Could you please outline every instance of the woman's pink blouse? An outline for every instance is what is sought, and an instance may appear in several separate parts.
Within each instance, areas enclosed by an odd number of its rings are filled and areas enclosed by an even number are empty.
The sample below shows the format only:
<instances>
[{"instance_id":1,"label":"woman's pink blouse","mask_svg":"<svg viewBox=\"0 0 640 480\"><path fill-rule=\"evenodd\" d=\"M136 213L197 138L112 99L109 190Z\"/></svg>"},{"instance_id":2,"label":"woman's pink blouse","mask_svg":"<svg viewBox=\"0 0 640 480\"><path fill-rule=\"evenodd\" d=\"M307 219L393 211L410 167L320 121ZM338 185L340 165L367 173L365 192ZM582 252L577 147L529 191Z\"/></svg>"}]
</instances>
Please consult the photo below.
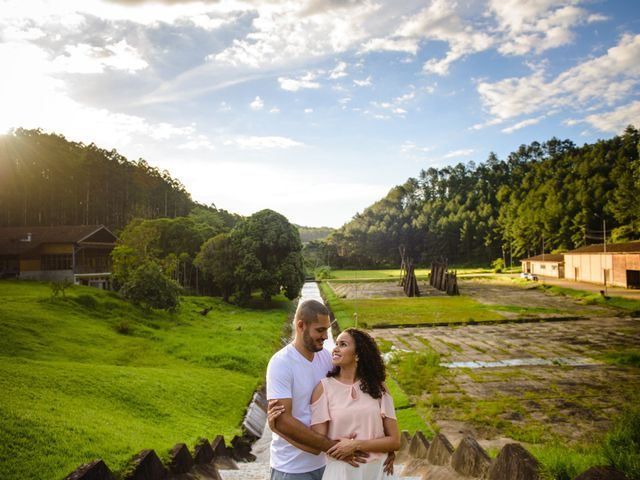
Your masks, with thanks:
<instances>
[{"instance_id":1,"label":"woman's pink blouse","mask_svg":"<svg viewBox=\"0 0 640 480\"><path fill-rule=\"evenodd\" d=\"M332 376L321 380L324 391L320 398L311 404L311 411L312 415L311 426L329 421L328 434L329 439L353 438L367 440L384 437L383 418L387 417L396 419L392 396L385 392L381 399L375 399L361 389L360 382L350 385L341 383ZM379 453L371 453L368 462L387 455Z\"/></svg>"}]
</instances>

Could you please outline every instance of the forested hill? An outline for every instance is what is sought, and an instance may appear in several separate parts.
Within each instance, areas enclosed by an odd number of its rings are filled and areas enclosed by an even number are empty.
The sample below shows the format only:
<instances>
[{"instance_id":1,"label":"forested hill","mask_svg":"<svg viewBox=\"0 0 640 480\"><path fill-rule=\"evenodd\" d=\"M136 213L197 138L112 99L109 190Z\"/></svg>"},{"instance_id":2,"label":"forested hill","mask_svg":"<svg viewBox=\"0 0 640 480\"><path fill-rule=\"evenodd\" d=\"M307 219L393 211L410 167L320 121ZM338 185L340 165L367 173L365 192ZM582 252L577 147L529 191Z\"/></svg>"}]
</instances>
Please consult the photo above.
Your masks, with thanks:
<instances>
[{"instance_id":1,"label":"forested hill","mask_svg":"<svg viewBox=\"0 0 640 480\"><path fill-rule=\"evenodd\" d=\"M196 205L183 185L166 171L160 171L143 160L130 161L114 150L106 151L93 144L87 145L67 141L63 136L43 133L39 130L16 129L12 134L0 136L0 226L94 224L103 224L117 230L123 228L134 217L147 218L186 216Z\"/></svg>"},{"instance_id":2,"label":"forested hill","mask_svg":"<svg viewBox=\"0 0 640 480\"><path fill-rule=\"evenodd\" d=\"M553 138L542 144L536 142L521 146L502 161L492 153L485 162L478 165L472 163L422 170L417 178L410 178L402 185L394 187L385 197L364 210L332 235L324 244L324 258L329 259L332 266L399 266L398 246L404 245L408 256L424 265L441 256L457 264L484 262L503 257L506 261L540 253L544 252L563 251L594 243L602 243L606 229L607 242L640 239L640 190L639 131L630 125L622 135L577 147L572 141Z\"/></svg>"}]
</instances>

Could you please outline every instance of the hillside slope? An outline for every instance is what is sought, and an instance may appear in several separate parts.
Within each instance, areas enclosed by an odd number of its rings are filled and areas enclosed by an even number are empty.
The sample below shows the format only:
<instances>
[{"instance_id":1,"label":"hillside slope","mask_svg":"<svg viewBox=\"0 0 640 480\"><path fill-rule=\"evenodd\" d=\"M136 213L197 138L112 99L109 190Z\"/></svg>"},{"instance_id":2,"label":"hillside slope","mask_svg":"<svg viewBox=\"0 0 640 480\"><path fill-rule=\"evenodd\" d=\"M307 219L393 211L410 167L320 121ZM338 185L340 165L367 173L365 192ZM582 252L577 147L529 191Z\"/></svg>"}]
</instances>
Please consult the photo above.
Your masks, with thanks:
<instances>
[{"instance_id":1,"label":"hillside slope","mask_svg":"<svg viewBox=\"0 0 640 480\"><path fill-rule=\"evenodd\" d=\"M131 456L144 448L152 448L162 456L178 441L193 446L199 436L210 438L222 433L228 438L238 433L244 412L254 390L263 379L268 359L277 346L290 304L284 301L274 302L272 309L242 309L208 297L186 297L176 315L142 311L120 300L116 294L83 287L74 287L66 292L66 298L53 298L47 284L1 281L0 289L0 422L3 426L0 435L0 479L62 478L82 463L101 457L114 471L122 468ZM206 317L197 313L201 308L214 307Z\"/></svg>"}]
</instances>

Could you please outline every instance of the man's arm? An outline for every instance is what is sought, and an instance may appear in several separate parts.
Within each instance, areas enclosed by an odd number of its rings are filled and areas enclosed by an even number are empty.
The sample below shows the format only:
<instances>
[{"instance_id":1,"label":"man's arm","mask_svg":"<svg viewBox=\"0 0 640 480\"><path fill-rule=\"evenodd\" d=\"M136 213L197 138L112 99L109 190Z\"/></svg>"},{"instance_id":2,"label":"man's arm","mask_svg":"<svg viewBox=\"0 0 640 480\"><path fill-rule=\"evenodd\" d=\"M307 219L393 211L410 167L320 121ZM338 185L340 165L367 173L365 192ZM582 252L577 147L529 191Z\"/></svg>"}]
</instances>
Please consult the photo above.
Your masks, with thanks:
<instances>
[{"instance_id":1,"label":"man's arm","mask_svg":"<svg viewBox=\"0 0 640 480\"><path fill-rule=\"evenodd\" d=\"M276 432L292 443L300 444L312 449L316 455L322 451L325 452L338 442L330 440L326 437L315 432L298 420L292 415L292 399L287 398L285 399L277 399L276 404L284 406L284 410L274 421Z\"/></svg>"}]
</instances>

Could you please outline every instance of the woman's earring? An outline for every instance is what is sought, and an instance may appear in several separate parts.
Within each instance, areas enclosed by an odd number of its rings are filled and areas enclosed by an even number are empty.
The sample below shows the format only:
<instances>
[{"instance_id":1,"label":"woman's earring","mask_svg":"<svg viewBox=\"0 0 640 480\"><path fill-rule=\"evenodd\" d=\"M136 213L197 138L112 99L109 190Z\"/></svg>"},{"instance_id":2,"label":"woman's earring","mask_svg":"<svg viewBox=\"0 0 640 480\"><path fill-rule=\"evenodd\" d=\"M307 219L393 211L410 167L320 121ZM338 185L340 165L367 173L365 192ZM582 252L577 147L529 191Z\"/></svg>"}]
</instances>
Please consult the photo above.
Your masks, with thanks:
<instances>
[{"instance_id":1,"label":"woman's earring","mask_svg":"<svg viewBox=\"0 0 640 480\"><path fill-rule=\"evenodd\" d=\"M359 358L357 355L355 358L355 362L358 363L359 359Z\"/></svg>"}]
</instances>

